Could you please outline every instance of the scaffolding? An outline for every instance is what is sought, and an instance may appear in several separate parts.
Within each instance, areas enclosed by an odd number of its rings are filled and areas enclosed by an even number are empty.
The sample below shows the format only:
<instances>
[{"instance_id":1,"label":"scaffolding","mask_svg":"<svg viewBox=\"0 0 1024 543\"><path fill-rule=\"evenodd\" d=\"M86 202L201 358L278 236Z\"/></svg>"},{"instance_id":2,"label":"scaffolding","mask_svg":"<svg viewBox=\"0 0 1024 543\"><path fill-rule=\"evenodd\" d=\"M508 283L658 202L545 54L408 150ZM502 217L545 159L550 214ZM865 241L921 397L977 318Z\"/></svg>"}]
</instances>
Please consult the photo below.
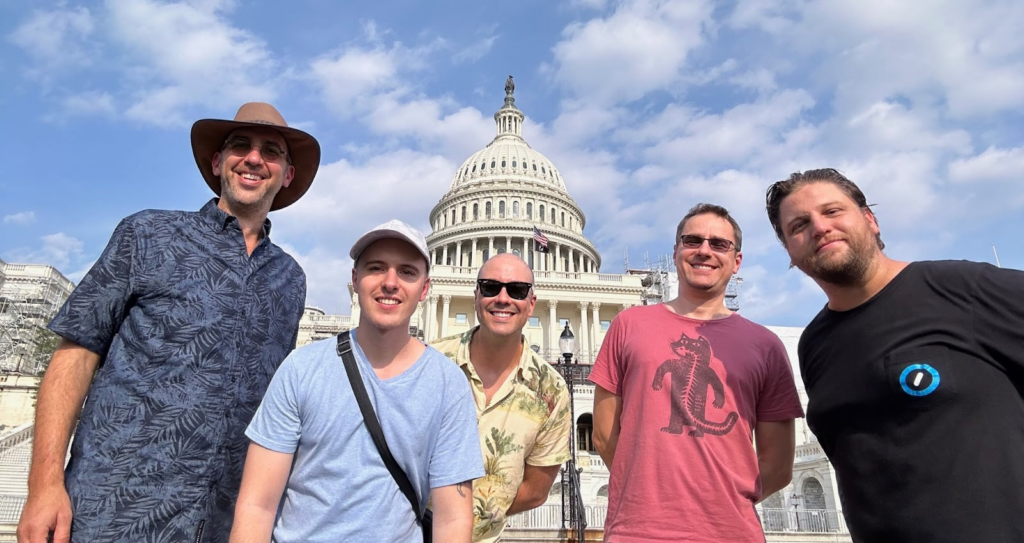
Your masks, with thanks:
<instances>
[{"instance_id":1,"label":"scaffolding","mask_svg":"<svg viewBox=\"0 0 1024 543\"><path fill-rule=\"evenodd\" d=\"M74 288L74 284L52 266L44 265L7 263L3 265L3 280L0 284L0 372L12 373L35 374L42 370L46 362L37 353L40 341L45 338L44 328L54 316Z\"/></svg>"},{"instance_id":2,"label":"scaffolding","mask_svg":"<svg viewBox=\"0 0 1024 543\"><path fill-rule=\"evenodd\" d=\"M662 255L652 264L647 253L644 253L644 268L630 269L626 260L626 274L640 276L644 289L642 305L652 305L669 301L677 297L678 285L678 278L676 268L671 255ZM739 311L738 294L744 279L734 275L727 286L725 296L725 306L732 311Z\"/></svg>"}]
</instances>

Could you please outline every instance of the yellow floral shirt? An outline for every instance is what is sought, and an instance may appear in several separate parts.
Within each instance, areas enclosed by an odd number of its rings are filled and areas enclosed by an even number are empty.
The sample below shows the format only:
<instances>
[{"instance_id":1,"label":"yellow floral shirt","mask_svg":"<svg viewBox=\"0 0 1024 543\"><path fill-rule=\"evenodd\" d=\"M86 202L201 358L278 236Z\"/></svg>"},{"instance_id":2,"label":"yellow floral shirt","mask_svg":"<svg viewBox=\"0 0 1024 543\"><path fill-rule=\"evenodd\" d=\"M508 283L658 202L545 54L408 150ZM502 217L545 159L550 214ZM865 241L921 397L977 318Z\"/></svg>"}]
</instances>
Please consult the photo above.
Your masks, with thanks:
<instances>
[{"instance_id":1,"label":"yellow floral shirt","mask_svg":"<svg viewBox=\"0 0 1024 543\"><path fill-rule=\"evenodd\" d=\"M466 374L471 385L477 409L479 434L486 475L473 481L474 513L473 542L490 543L496 541L506 525L506 512L513 502L524 475L524 464L542 467L562 464L569 459L569 437L570 431L569 398L565 382L557 370L530 349L525 347L518 367L500 387L487 405L482 382L470 361L469 342L477 327L462 334L438 340L431 345L456 362Z\"/></svg>"}]
</instances>

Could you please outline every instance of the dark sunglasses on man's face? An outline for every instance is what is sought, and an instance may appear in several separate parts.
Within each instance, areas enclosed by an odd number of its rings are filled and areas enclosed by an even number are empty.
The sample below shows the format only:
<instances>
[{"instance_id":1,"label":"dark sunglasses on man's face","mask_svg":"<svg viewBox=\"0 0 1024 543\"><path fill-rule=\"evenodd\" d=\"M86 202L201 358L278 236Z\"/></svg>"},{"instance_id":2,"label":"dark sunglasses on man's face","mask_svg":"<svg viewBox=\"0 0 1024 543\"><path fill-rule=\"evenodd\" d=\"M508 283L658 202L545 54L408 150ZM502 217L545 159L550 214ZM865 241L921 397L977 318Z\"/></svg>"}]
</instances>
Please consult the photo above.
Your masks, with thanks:
<instances>
[{"instance_id":1,"label":"dark sunglasses on man's face","mask_svg":"<svg viewBox=\"0 0 1024 543\"><path fill-rule=\"evenodd\" d=\"M224 148L234 155L247 155L255 146L249 138L241 137L234 137L227 140L224 144ZM258 148L260 154L265 162L275 162L284 156L285 152L279 145L273 142L263 142Z\"/></svg>"},{"instance_id":2,"label":"dark sunglasses on man's face","mask_svg":"<svg viewBox=\"0 0 1024 543\"><path fill-rule=\"evenodd\" d=\"M509 297L516 300L523 300L528 297L532 287L532 283L522 282L501 282L496 280L484 279L479 279L477 282L480 294L484 297L494 297L498 296L504 287Z\"/></svg>"},{"instance_id":3,"label":"dark sunglasses on man's face","mask_svg":"<svg viewBox=\"0 0 1024 543\"><path fill-rule=\"evenodd\" d=\"M723 253L729 251L735 244L730 240L719 238L706 238L696 235L681 235L680 242L684 248L691 249L695 249L699 248L703 245L704 241L708 242L710 247L713 251Z\"/></svg>"}]
</instances>

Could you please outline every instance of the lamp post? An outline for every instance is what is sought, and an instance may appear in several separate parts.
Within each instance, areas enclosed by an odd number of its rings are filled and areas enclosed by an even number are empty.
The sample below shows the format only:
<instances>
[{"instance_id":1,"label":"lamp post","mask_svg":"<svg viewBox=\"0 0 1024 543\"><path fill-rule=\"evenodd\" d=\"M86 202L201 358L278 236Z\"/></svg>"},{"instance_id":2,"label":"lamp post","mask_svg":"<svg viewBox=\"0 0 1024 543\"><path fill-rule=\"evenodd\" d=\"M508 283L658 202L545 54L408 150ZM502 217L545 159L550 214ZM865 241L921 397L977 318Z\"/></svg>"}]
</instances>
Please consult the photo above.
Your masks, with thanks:
<instances>
[{"instance_id":1,"label":"lamp post","mask_svg":"<svg viewBox=\"0 0 1024 543\"><path fill-rule=\"evenodd\" d=\"M790 504L793 508L798 532L802 531L801 527L799 510L798 508L801 501L801 497L794 492L790 498Z\"/></svg>"},{"instance_id":2,"label":"lamp post","mask_svg":"<svg viewBox=\"0 0 1024 543\"><path fill-rule=\"evenodd\" d=\"M571 427L570 425L569 444L570 457L562 469L562 482L561 486L562 506L562 528L566 529L575 534L575 541L582 543L585 539L586 518L580 488L579 474L581 470L576 467L576 422L574 412L574 385L577 379L578 370L582 368L575 363L573 359L576 343L575 337L567 322L559 338L559 348L562 354L562 362L555 365L559 370L566 382L569 400Z\"/></svg>"}]
</instances>

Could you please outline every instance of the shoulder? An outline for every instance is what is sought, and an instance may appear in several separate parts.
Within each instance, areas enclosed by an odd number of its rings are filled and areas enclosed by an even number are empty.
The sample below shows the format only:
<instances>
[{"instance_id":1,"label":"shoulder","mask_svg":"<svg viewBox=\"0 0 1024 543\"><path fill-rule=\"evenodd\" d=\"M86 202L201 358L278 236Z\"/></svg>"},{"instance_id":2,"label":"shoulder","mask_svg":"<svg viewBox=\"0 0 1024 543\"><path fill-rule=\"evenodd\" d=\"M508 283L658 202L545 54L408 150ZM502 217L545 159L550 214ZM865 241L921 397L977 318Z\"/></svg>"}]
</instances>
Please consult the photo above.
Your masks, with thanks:
<instances>
[{"instance_id":1,"label":"shoulder","mask_svg":"<svg viewBox=\"0 0 1024 543\"><path fill-rule=\"evenodd\" d=\"M455 360L462 346L468 344L471 338L474 328L466 332L448 336L433 341L428 345L454 361Z\"/></svg>"},{"instance_id":2,"label":"shoulder","mask_svg":"<svg viewBox=\"0 0 1024 543\"><path fill-rule=\"evenodd\" d=\"M736 326L736 330L744 335L745 340L753 342L764 348L771 350L784 350L784 346L782 341L777 334L765 326L754 322L746 318L738 313L734 313L729 319L734 321L734 326Z\"/></svg>"},{"instance_id":3,"label":"shoulder","mask_svg":"<svg viewBox=\"0 0 1024 543\"><path fill-rule=\"evenodd\" d=\"M525 353L526 357L522 369L526 375L524 376L529 384L534 381L530 379L537 375L539 381L546 383L546 385L560 391L567 388L564 378L552 364L545 360L531 349L527 349Z\"/></svg>"},{"instance_id":4,"label":"shoulder","mask_svg":"<svg viewBox=\"0 0 1024 543\"><path fill-rule=\"evenodd\" d=\"M618 322L620 326L661 316L668 310L661 306L664 304L656 304L654 305L640 305L627 308L618 313L612 322Z\"/></svg>"},{"instance_id":5,"label":"shoulder","mask_svg":"<svg viewBox=\"0 0 1024 543\"><path fill-rule=\"evenodd\" d=\"M198 212L146 209L125 217L121 223L138 228L154 227L177 222L190 216L194 216L198 217Z\"/></svg>"}]
</instances>

